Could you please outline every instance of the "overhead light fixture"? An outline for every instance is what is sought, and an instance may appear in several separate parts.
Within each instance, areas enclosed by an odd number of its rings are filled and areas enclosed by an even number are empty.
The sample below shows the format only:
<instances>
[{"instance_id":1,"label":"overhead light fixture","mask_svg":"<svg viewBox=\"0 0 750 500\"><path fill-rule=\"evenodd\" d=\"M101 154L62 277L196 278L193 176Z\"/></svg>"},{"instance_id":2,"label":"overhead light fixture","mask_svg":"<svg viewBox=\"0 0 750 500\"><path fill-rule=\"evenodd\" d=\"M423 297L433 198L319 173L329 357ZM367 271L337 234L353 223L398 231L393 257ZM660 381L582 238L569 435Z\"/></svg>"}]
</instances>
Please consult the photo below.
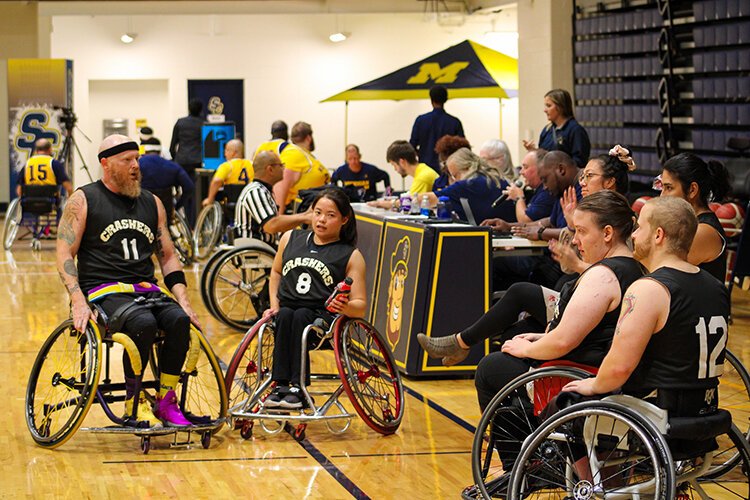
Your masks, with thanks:
<instances>
[{"instance_id":1,"label":"overhead light fixture","mask_svg":"<svg viewBox=\"0 0 750 500\"><path fill-rule=\"evenodd\" d=\"M345 41L351 34L347 32L337 32L330 35L329 38L330 41L336 43Z\"/></svg>"},{"instance_id":2,"label":"overhead light fixture","mask_svg":"<svg viewBox=\"0 0 750 500\"><path fill-rule=\"evenodd\" d=\"M135 33L124 33L120 38L121 42L127 44L128 44L132 43L137 36L137 34Z\"/></svg>"}]
</instances>

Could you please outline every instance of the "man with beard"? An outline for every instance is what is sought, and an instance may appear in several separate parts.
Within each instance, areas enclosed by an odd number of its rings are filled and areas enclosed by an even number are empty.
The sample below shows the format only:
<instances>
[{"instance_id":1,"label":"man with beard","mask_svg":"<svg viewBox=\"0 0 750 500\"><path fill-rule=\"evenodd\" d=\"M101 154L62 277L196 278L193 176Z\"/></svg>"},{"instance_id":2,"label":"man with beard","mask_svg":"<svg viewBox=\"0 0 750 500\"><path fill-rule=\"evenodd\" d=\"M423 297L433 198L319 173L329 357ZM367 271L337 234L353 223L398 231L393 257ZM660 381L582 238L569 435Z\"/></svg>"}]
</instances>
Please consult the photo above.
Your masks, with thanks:
<instances>
[{"instance_id":1,"label":"man with beard","mask_svg":"<svg viewBox=\"0 0 750 500\"><path fill-rule=\"evenodd\" d=\"M280 157L284 166L283 179L274 186L274 194L280 213L284 213L286 206L295 200L299 191L323 186L330 181L330 174L326 168L312 153L315 149L315 145L310 124L303 122L298 122L292 127L291 134L292 143L282 150Z\"/></svg>"},{"instance_id":2,"label":"man with beard","mask_svg":"<svg viewBox=\"0 0 750 500\"><path fill-rule=\"evenodd\" d=\"M147 363L157 331L162 330L167 334L160 352L160 386L154 413L143 393L135 394L138 385L129 356L124 352L123 359L126 385L125 422L135 426L146 420L150 426L183 426L192 425L179 410L175 391L189 345L190 323L199 324L188 297L185 276L169 235L165 210L160 200L149 192L141 190L137 143L123 135L112 135L105 138L99 148L98 156L103 174L101 180L83 187L73 193L66 206L58 229L57 250L57 265L60 276L70 296L73 322L76 329L83 331L92 315L89 303L97 303L109 318L121 317L117 330L129 335L137 346L143 366ZM155 252L167 286L177 301L158 301L149 309L137 305L142 299L160 299L165 295L157 285L152 257ZM137 400L137 421L132 415Z\"/></svg>"},{"instance_id":3,"label":"man with beard","mask_svg":"<svg viewBox=\"0 0 750 500\"><path fill-rule=\"evenodd\" d=\"M727 327L730 308L729 294L726 288L708 272L688 262L687 258L698 224L695 214L689 203L680 198L660 197L647 202L640 213L638 227L633 234L635 248L634 255L651 273L631 284L625 294L612 345L602 364L596 377L568 383L563 390L589 396L606 394L616 390L638 397L652 396L656 405L669 411L670 417L689 417L709 414L716 411L718 378L721 374L727 340ZM670 447L687 447L693 451L713 443L698 440L691 442L683 441L670 443Z\"/></svg>"}]
</instances>

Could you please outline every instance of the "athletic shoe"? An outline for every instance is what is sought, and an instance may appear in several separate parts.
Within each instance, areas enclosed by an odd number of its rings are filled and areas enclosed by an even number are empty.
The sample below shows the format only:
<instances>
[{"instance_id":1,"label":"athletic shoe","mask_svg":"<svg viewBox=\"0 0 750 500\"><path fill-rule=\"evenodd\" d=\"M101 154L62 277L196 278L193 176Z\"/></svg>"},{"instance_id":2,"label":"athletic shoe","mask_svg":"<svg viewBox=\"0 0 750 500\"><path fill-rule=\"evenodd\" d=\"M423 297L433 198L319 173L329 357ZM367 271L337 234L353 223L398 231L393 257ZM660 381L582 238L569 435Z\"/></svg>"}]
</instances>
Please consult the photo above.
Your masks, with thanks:
<instances>
[{"instance_id":1,"label":"athletic shoe","mask_svg":"<svg viewBox=\"0 0 750 500\"><path fill-rule=\"evenodd\" d=\"M305 403L304 397L300 388L295 386L291 386L288 392L281 400L279 404L280 408L291 409L300 409L307 405Z\"/></svg>"},{"instance_id":2,"label":"athletic shoe","mask_svg":"<svg viewBox=\"0 0 750 500\"><path fill-rule=\"evenodd\" d=\"M263 408L280 408L283 397L288 393L289 389L287 386L276 386L271 393L265 400L263 404Z\"/></svg>"},{"instance_id":3,"label":"athletic shoe","mask_svg":"<svg viewBox=\"0 0 750 500\"><path fill-rule=\"evenodd\" d=\"M442 358L443 365L447 366L451 366L462 361L469 355L469 349L463 349L458 342L457 334L441 337L432 338L421 333L416 337L420 345L427 353L430 357L437 358Z\"/></svg>"},{"instance_id":4,"label":"athletic shoe","mask_svg":"<svg viewBox=\"0 0 750 500\"><path fill-rule=\"evenodd\" d=\"M141 393L138 405L136 419L132 419L133 407L133 398L126 400L125 405L125 414L123 418L129 426L132 423L134 427L140 427L142 422L146 422L148 427L154 428L158 427L162 427L162 423L156 417L153 413L151 405L145 397L143 393Z\"/></svg>"},{"instance_id":5,"label":"athletic shoe","mask_svg":"<svg viewBox=\"0 0 750 500\"><path fill-rule=\"evenodd\" d=\"M177 403L177 398L174 390L170 390L162 397L157 399L156 410L155 415L167 426L180 427L193 425L182 413Z\"/></svg>"}]
</instances>

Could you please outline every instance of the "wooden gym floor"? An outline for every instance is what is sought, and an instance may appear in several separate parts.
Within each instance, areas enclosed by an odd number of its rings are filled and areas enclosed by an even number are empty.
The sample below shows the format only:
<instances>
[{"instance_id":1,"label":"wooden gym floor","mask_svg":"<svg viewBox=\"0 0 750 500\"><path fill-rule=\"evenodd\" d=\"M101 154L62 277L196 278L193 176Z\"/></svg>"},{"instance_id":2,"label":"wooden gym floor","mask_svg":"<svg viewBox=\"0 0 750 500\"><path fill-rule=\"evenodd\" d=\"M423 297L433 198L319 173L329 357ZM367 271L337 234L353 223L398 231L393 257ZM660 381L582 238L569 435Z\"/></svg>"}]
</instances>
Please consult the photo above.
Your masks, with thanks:
<instances>
[{"instance_id":1,"label":"wooden gym floor","mask_svg":"<svg viewBox=\"0 0 750 500\"><path fill-rule=\"evenodd\" d=\"M405 381L405 417L398 433L384 438L368 428L361 420L354 419L351 427L344 435L332 435L322 423L308 426L306 440L299 444L286 432L268 437L256 426L255 434L248 442L226 427L214 437L210 448L170 449L168 437L153 438L149 455L141 454L136 436L77 433L57 450L45 450L35 445L27 429L24 414L25 391L30 368L43 341L68 314L68 298L54 268L54 240L44 240L41 251L32 252L27 241L17 241L12 250L0 257L0 323L4 326L0 342L0 386L7 397L0 419L0 498L326 498L458 498L463 487L471 483L470 454L473 430L480 417L471 380ZM243 335L222 325L207 313L196 288L200 273L197 265L187 270L193 305L199 315L207 337L221 361L227 363ZM735 321L730 331L730 347L746 364L750 363L750 293L737 289L734 294ZM93 405L83 426L104 422L100 407Z\"/></svg>"}]
</instances>

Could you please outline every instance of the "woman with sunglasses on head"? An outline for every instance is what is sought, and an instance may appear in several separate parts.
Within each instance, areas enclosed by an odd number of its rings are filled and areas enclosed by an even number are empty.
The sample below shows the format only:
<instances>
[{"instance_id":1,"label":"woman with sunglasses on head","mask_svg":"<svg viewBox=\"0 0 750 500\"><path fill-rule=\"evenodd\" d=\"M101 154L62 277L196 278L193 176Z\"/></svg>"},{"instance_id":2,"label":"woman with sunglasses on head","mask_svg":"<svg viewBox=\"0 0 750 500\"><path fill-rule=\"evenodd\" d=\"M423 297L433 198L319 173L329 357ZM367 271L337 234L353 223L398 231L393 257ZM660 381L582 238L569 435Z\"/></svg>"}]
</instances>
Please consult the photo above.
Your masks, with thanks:
<instances>
[{"instance_id":1,"label":"woman with sunglasses on head","mask_svg":"<svg viewBox=\"0 0 750 500\"><path fill-rule=\"evenodd\" d=\"M729 192L730 188L728 171L722 163L712 160L706 162L693 153L681 153L671 158L665 163L662 173L655 183L655 188L661 189L661 196L674 196L683 198L691 204L698 220L698 228L688 256L688 262L706 270L722 282L726 279L726 235L718 218L709 207L709 202L721 202Z\"/></svg>"}]
</instances>

